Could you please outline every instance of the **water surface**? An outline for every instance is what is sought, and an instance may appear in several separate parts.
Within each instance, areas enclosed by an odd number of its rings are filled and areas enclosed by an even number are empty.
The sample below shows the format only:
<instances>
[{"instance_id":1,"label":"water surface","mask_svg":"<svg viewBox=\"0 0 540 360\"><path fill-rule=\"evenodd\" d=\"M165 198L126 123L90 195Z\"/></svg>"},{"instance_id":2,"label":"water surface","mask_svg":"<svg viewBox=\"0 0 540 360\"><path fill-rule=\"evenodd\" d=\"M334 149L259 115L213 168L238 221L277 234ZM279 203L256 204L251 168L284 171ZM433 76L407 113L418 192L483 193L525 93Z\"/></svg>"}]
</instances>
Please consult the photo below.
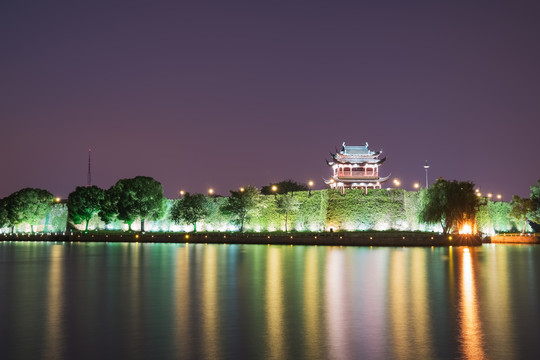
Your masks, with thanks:
<instances>
[{"instance_id":1,"label":"water surface","mask_svg":"<svg viewBox=\"0 0 540 360\"><path fill-rule=\"evenodd\" d=\"M390 359L531 359L540 358L540 246L486 245L480 248L413 248L174 244L96 244L2 242L0 248L0 359L147 359L151 358L176 359Z\"/></svg>"}]
</instances>

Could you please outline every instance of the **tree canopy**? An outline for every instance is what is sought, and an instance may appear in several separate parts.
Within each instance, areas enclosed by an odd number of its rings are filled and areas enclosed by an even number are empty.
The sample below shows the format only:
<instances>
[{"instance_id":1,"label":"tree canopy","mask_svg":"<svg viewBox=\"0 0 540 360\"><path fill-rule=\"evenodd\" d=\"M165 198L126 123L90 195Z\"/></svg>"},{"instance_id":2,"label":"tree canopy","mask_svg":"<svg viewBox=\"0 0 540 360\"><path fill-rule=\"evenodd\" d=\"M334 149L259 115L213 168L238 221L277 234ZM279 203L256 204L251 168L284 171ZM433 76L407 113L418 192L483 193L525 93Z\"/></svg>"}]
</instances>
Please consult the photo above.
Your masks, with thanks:
<instances>
[{"instance_id":1,"label":"tree canopy","mask_svg":"<svg viewBox=\"0 0 540 360\"><path fill-rule=\"evenodd\" d=\"M424 206L419 215L423 221L430 224L440 223L444 233L453 232L457 232L462 224L469 223L472 228L475 223L475 217L479 205L479 201L474 191L474 184L471 182L449 181L439 178L433 185L423 192L424 196Z\"/></svg>"},{"instance_id":2,"label":"tree canopy","mask_svg":"<svg viewBox=\"0 0 540 360\"><path fill-rule=\"evenodd\" d=\"M512 200L510 204L510 209L509 216L515 220L517 224L522 224L521 233L524 233L528 223L528 215L532 213L533 207L531 199L523 198L518 197L520 196L514 195Z\"/></svg>"},{"instance_id":3,"label":"tree canopy","mask_svg":"<svg viewBox=\"0 0 540 360\"><path fill-rule=\"evenodd\" d=\"M307 191L308 189L307 185L295 182L291 178L277 183L272 183L268 185L261 188L261 195L283 194L287 194L292 192L301 191ZM277 186L277 191L272 191L272 186Z\"/></svg>"},{"instance_id":4,"label":"tree canopy","mask_svg":"<svg viewBox=\"0 0 540 360\"><path fill-rule=\"evenodd\" d=\"M232 218L234 223L240 227L240 232L243 232L245 223L256 213L260 202L259 199L259 192L257 188L250 186L248 186L242 190L236 191L230 190L231 195L222 210L226 214L230 215Z\"/></svg>"},{"instance_id":5,"label":"tree canopy","mask_svg":"<svg viewBox=\"0 0 540 360\"><path fill-rule=\"evenodd\" d=\"M105 196L106 200L110 202L112 210L116 204L117 212L117 218L126 222L131 230L132 223L139 217L141 224L141 231L144 231L144 223L145 219L154 220L162 218L166 210L166 204L161 183L150 177L138 176L137 177L128 179L120 179L108 192L110 193ZM103 215L110 216L113 212L109 211Z\"/></svg>"},{"instance_id":6,"label":"tree canopy","mask_svg":"<svg viewBox=\"0 0 540 360\"><path fill-rule=\"evenodd\" d=\"M86 187L76 187L75 191L69 194L67 203L69 219L73 221L73 223L78 224L85 222L85 231L87 231L89 222L94 215L98 214L101 210L101 204L103 203L105 196L105 191L97 186L88 186Z\"/></svg>"},{"instance_id":7,"label":"tree canopy","mask_svg":"<svg viewBox=\"0 0 540 360\"><path fill-rule=\"evenodd\" d=\"M540 224L540 180L538 180L537 184L533 186L531 186L531 192L530 196L531 204L531 209L528 215L529 219L535 223Z\"/></svg>"},{"instance_id":8,"label":"tree canopy","mask_svg":"<svg viewBox=\"0 0 540 360\"><path fill-rule=\"evenodd\" d=\"M286 195L282 195L276 198L276 203L277 213L285 215L285 231L288 232L288 222L289 214L298 210L301 204L298 198L293 196Z\"/></svg>"},{"instance_id":9,"label":"tree canopy","mask_svg":"<svg viewBox=\"0 0 540 360\"><path fill-rule=\"evenodd\" d=\"M202 194L194 194L186 193L182 199L175 201L170 211L170 217L173 222L177 224L184 222L188 224L193 224L195 233L197 230L197 223L209 216L211 210L208 198Z\"/></svg>"},{"instance_id":10,"label":"tree canopy","mask_svg":"<svg viewBox=\"0 0 540 360\"><path fill-rule=\"evenodd\" d=\"M53 199L53 195L49 192L45 190L34 188L25 188L18 191L5 198L5 203L4 205L7 216L7 223L12 227L16 226L23 223L28 223L31 227L31 231L34 232L34 224L45 218L52 205Z\"/></svg>"}]
</instances>

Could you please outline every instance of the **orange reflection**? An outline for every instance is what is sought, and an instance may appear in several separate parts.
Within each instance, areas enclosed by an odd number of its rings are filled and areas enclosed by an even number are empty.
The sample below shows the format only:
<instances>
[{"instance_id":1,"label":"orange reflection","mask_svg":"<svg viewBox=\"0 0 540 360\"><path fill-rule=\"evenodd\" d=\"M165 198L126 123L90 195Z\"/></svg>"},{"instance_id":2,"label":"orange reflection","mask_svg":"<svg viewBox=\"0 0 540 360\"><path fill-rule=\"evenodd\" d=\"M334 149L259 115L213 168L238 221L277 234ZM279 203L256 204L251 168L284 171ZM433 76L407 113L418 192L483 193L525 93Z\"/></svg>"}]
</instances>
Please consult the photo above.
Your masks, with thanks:
<instances>
[{"instance_id":1,"label":"orange reflection","mask_svg":"<svg viewBox=\"0 0 540 360\"><path fill-rule=\"evenodd\" d=\"M265 293L266 307L265 311L267 316L268 350L269 358L276 359L284 359L284 321L283 317L284 313L283 302L283 286L282 275L281 252L281 248L271 247L268 251L266 275L266 295Z\"/></svg>"},{"instance_id":2,"label":"orange reflection","mask_svg":"<svg viewBox=\"0 0 540 360\"><path fill-rule=\"evenodd\" d=\"M464 248L462 255L461 293L460 306L460 322L461 332L460 336L462 351L466 359L483 359L487 357L484 351L483 334L481 327L481 322L479 318L478 307L478 301L476 293L475 282L472 262L469 248Z\"/></svg>"},{"instance_id":3,"label":"orange reflection","mask_svg":"<svg viewBox=\"0 0 540 360\"><path fill-rule=\"evenodd\" d=\"M217 312L218 308L217 295L217 261L216 246L204 247L203 284L203 294L202 298L203 304L203 324L204 344L203 349L205 354L205 358L210 359L215 359L219 356L218 339L218 325Z\"/></svg>"},{"instance_id":4,"label":"orange reflection","mask_svg":"<svg viewBox=\"0 0 540 360\"><path fill-rule=\"evenodd\" d=\"M403 358L409 353L408 314L407 299L407 266L404 251L394 251L391 258L390 285L390 306L391 312L390 319L392 335L393 351L393 357L398 359Z\"/></svg>"},{"instance_id":5,"label":"orange reflection","mask_svg":"<svg viewBox=\"0 0 540 360\"><path fill-rule=\"evenodd\" d=\"M192 345L190 339L190 330L189 326L190 322L190 304L191 296L189 296L191 290L190 283L190 273L189 250L189 246L182 247L178 248L176 260L175 293L175 307L176 329L175 339L178 343L179 355L178 353L179 358L181 353L186 358L192 358L190 351Z\"/></svg>"},{"instance_id":6,"label":"orange reflection","mask_svg":"<svg viewBox=\"0 0 540 360\"><path fill-rule=\"evenodd\" d=\"M411 348L416 350L415 356L421 359L429 359L434 357L431 351L431 336L430 317L428 312L430 308L428 301L429 297L427 285L428 281L427 276L429 272L427 266L428 262L426 258L429 253L420 248L415 248L410 250L412 256L411 257L409 268L412 266L412 275L411 279L412 283L409 296L411 300L408 307L412 308L411 320L413 325L413 332L412 337L414 340Z\"/></svg>"},{"instance_id":7,"label":"orange reflection","mask_svg":"<svg viewBox=\"0 0 540 360\"><path fill-rule=\"evenodd\" d=\"M319 308L320 304L320 296L318 266L317 248L309 247L307 250L304 277L304 320L306 328L307 358L314 359L322 355L318 353L319 348L318 347L322 339L322 337L319 331L321 319L320 318Z\"/></svg>"},{"instance_id":8,"label":"orange reflection","mask_svg":"<svg viewBox=\"0 0 540 360\"><path fill-rule=\"evenodd\" d=\"M429 253L422 249L412 249L392 252L390 279L390 322L392 333L393 357L398 359L407 358L429 359L434 357L432 350L432 330L430 324L430 312L428 281L427 277L429 273L427 257Z\"/></svg>"},{"instance_id":9,"label":"orange reflection","mask_svg":"<svg viewBox=\"0 0 540 360\"><path fill-rule=\"evenodd\" d=\"M63 304L62 291L62 257L63 245L53 245L51 251L51 261L49 271L48 288L46 322L46 334L44 352L44 358L57 358L61 357L61 350L63 347L62 330L62 308Z\"/></svg>"},{"instance_id":10,"label":"orange reflection","mask_svg":"<svg viewBox=\"0 0 540 360\"><path fill-rule=\"evenodd\" d=\"M346 261L344 253L341 249L329 248L327 252L327 261L325 277L325 291L327 318L327 324L329 351L328 358L335 359L348 359L352 358L348 352L346 345L350 335L347 331L350 315L347 308L346 279L345 263Z\"/></svg>"}]
</instances>

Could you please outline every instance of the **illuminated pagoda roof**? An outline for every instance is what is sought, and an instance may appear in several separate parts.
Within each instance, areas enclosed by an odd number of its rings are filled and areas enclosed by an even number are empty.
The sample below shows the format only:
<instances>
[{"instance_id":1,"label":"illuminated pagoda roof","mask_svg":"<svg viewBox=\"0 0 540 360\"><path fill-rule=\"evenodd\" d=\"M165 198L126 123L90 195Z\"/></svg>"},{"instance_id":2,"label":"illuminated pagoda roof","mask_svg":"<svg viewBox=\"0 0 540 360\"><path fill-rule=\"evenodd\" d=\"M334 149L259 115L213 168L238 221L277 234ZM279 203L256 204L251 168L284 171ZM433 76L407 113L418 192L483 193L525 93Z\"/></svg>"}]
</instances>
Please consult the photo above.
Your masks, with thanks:
<instances>
[{"instance_id":1,"label":"illuminated pagoda roof","mask_svg":"<svg viewBox=\"0 0 540 360\"><path fill-rule=\"evenodd\" d=\"M328 165L332 166L335 162L343 164L361 164L365 163L372 164L382 164L386 159L386 157L380 159L378 158L382 151L373 151L369 150L367 141L364 146L348 146L343 142L341 151L335 153L331 153L333 161L327 161Z\"/></svg>"}]
</instances>

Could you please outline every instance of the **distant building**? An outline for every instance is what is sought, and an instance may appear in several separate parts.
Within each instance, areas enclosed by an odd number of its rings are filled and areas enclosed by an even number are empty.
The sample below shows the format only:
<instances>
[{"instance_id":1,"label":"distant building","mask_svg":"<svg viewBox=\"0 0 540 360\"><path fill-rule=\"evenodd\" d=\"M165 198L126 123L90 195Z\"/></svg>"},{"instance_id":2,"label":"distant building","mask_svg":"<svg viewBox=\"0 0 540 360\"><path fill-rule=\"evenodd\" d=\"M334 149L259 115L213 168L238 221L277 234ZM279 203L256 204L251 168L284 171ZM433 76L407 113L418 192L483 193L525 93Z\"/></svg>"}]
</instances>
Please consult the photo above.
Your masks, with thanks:
<instances>
[{"instance_id":1,"label":"distant building","mask_svg":"<svg viewBox=\"0 0 540 360\"><path fill-rule=\"evenodd\" d=\"M375 152L368 149L368 142L363 146L347 146L343 142L341 151L335 153L331 153L332 161L327 161L327 164L332 167L333 175L329 180L324 181L331 189L341 189L342 193L347 188L362 188L367 192L368 188L380 189L382 184L389 179L390 175L383 177L379 177L379 167L386 159L386 157L379 159L382 151Z\"/></svg>"}]
</instances>

